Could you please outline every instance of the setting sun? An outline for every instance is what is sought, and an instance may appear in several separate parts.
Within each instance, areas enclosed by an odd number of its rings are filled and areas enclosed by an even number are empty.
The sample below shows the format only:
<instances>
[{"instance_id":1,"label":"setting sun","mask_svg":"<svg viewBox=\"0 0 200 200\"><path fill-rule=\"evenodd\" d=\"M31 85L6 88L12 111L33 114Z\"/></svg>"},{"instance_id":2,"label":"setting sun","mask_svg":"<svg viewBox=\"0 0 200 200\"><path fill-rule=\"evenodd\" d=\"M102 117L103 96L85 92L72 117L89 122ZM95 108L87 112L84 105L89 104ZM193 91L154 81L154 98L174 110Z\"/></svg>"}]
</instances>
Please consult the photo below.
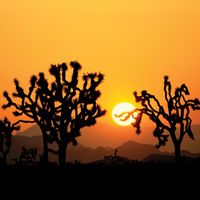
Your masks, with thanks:
<instances>
[{"instance_id":1,"label":"setting sun","mask_svg":"<svg viewBox=\"0 0 200 200\"><path fill-rule=\"evenodd\" d=\"M131 124L133 121L134 123L134 119L130 116L127 120L123 120L125 117L126 116L118 117L115 115L119 115L125 112L127 112L131 111L135 108L132 104L125 102L117 104L113 109L112 114L112 116L113 120L118 124L122 126L127 126Z\"/></svg>"}]
</instances>

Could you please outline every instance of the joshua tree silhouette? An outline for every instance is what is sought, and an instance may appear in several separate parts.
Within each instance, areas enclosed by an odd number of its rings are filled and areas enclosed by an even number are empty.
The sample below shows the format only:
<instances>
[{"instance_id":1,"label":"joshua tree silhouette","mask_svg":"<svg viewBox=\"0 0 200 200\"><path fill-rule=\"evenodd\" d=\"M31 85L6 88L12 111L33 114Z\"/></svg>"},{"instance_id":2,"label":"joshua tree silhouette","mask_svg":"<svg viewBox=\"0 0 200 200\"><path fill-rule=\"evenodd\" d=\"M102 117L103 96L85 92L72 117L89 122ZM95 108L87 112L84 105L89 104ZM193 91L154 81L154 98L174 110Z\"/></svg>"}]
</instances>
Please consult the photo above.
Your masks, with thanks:
<instances>
[{"instance_id":1,"label":"joshua tree silhouette","mask_svg":"<svg viewBox=\"0 0 200 200\"><path fill-rule=\"evenodd\" d=\"M20 104L15 103L5 91L4 95L7 100L7 104L2 107L5 108L14 106L16 110L14 113L15 116L19 116L24 114L29 117L33 121L23 121L26 122L36 122L40 128L43 136L43 159L46 163L48 160L48 152L50 152L58 155L59 165L64 165L66 161L66 153L67 145L71 142L75 145L77 142L76 137L80 136L80 131L82 127L94 125L96 122L96 118L103 116L106 112L97 104L97 100L100 96L100 91L96 89L105 77L100 73L94 73L84 74L82 82L78 80L78 76L81 66L78 62L71 62L70 65L72 68L71 80L67 80L67 73L69 69L66 63L58 65L51 65L49 72L55 80L50 85L45 78L44 73L40 73L39 77L33 76L30 81L31 85L27 94L24 91L17 80L15 80L16 92L12 95L21 99ZM49 143L53 143L56 142L58 146L58 150L50 149L48 146ZM79 87L78 84L82 84L82 87Z\"/></svg>"},{"instance_id":2,"label":"joshua tree silhouette","mask_svg":"<svg viewBox=\"0 0 200 200\"><path fill-rule=\"evenodd\" d=\"M195 139L191 128L192 120L190 117L190 110L200 110L200 103L199 99L186 99L186 95L190 95L187 85L183 84L175 90L174 94L172 94L172 87L170 81L168 80L168 76L164 76L164 94L167 105L165 109L156 97L145 90L141 92L141 96L136 93L138 92L134 92L134 95L137 102L141 103L142 108L136 108L131 112L127 113L123 113L117 117L123 117L123 120L129 119L130 115L136 120L133 122L133 126L135 127L138 134L140 133L140 126L143 114L148 115L151 121L155 123L156 127L153 132L153 135L158 138L158 142L157 146L158 148L165 145L168 140L169 135L171 138L174 146L175 152L175 159L178 163L181 158L181 144L186 133L191 139ZM135 115L135 113L136 112L139 114Z\"/></svg>"},{"instance_id":3,"label":"joshua tree silhouette","mask_svg":"<svg viewBox=\"0 0 200 200\"><path fill-rule=\"evenodd\" d=\"M4 165L6 165L6 160L8 152L9 153L12 141L12 135L13 131L17 130L21 127L17 126L18 122L13 124L6 118L3 119L5 120L0 120L0 163Z\"/></svg>"}]
</instances>

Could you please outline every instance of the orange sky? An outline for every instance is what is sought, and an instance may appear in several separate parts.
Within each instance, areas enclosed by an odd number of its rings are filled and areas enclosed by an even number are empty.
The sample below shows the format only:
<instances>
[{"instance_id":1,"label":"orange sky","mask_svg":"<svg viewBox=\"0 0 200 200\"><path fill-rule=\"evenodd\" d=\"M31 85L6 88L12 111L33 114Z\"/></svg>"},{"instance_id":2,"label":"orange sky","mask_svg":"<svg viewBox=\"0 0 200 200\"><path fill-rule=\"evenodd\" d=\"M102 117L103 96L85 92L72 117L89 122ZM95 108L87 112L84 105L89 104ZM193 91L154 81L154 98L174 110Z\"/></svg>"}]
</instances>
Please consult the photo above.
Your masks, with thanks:
<instances>
[{"instance_id":1,"label":"orange sky","mask_svg":"<svg viewBox=\"0 0 200 200\"><path fill-rule=\"evenodd\" d=\"M199 97L200 83L199 73L200 61L200 0L166 0L94 0L37 0L32 1L22 0L7 0L0 3L0 72L1 76L0 85L0 94L6 89L10 91L14 89L12 80L16 77L26 86L31 75L36 74L40 71L47 72L49 65L77 60L83 65L83 72L90 72L100 71L106 75L105 80L101 87L102 93L102 97L100 101L103 107L109 111L107 115L100 120L112 124L111 111L116 104L122 101L126 101L133 102L132 92L135 90L140 91L145 88L161 98L163 85L163 75L168 74L172 82L175 87L184 82L188 85L191 93L193 97ZM200 113L192 115L194 123L200 123Z\"/></svg>"}]
</instances>

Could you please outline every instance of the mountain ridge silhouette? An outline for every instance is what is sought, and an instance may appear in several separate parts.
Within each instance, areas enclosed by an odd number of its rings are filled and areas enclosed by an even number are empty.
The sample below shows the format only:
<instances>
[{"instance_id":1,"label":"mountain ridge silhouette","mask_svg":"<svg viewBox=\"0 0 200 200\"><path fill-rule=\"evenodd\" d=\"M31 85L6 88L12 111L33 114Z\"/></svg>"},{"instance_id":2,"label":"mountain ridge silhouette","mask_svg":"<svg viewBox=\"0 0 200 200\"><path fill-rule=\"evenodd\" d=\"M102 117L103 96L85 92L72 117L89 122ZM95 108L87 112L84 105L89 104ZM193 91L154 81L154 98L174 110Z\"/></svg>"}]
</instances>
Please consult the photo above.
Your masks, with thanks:
<instances>
[{"instance_id":1,"label":"mountain ridge silhouette","mask_svg":"<svg viewBox=\"0 0 200 200\"><path fill-rule=\"evenodd\" d=\"M114 156L115 150L117 150L117 156L123 157L130 160L136 160L141 161L146 159L149 160L147 158L152 155L168 155L173 157L173 154L168 152L162 152L153 145L147 144L141 144L136 142L132 140L130 140L124 143L123 143L115 148L108 147L104 147L100 146L95 148L87 147L81 144L74 146L70 144L68 148L67 161L70 162L75 162L88 163L104 159L105 156ZM23 147L28 148L33 148L37 147L38 155L39 153L41 156L42 150L42 136L34 136L30 137L24 136L14 136L13 139L13 144L12 144L10 153L8 156L8 160L13 163L13 159L14 159L18 158L21 152L21 148ZM183 151L183 155L186 155L190 157L196 157L200 156L200 154L194 154L190 152L186 151ZM57 161L55 156L54 156L50 154L50 161L55 162ZM36 158L39 159L39 154ZM55 146L51 147L55 148Z\"/></svg>"},{"instance_id":2,"label":"mountain ridge silhouette","mask_svg":"<svg viewBox=\"0 0 200 200\"><path fill-rule=\"evenodd\" d=\"M78 143L88 147L96 148L100 146L107 147L115 148L119 146L129 140L133 140L138 143L149 144L155 146L157 142L156 138L155 138L152 133L153 130L153 126L147 126L142 128L142 133L139 135L136 134L134 129L130 126L131 127L123 127L106 123L107 122L98 122L96 125L88 128L84 128L81 132L81 137L78 137ZM200 124L194 124L192 127L193 133L194 131L195 140L191 140L190 137L183 141L182 148L183 149L187 150L193 153L200 153ZM39 128L35 125L21 132L16 133L16 135L21 136L33 137L34 136L40 136L41 134ZM173 152L174 150L172 143L169 140L168 144L160 149L162 151Z\"/></svg>"}]
</instances>

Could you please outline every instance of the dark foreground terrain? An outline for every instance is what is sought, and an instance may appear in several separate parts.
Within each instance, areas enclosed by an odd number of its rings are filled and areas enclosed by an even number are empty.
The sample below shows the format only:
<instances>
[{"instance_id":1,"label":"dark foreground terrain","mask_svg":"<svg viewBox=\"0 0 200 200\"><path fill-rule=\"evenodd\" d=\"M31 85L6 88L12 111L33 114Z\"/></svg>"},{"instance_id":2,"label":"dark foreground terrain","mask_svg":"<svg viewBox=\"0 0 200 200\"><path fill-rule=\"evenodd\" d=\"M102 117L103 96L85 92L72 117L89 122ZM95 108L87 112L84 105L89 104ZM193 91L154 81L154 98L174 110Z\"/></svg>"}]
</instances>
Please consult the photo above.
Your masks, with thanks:
<instances>
[{"instance_id":1,"label":"dark foreground terrain","mask_svg":"<svg viewBox=\"0 0 200 200\"><path fill-rule=\"evenodd\" d=\"M79 193L85 198L91 197L94 199L103 195L107 194L115 196L122 195L127 197L136 195L143 196L159 197L160 192L164 198L168 195L179 195L179 197L186 194L192 196L197 194L200 196L199 188L200 176L200 158L189 162L184 162L178 165L172 162L171 163L161 162L150 162L146 163L134 161L130 164L120 165L92 164L68 164L62 168L53 165L45 166L37 165L33 167L17 166L0 167L0 176L1 192L6 192L6 195L13 194L6 191L15 189L18 195L27 192L32 195L41 194L45 194L46 196L57 195L73 196L76 197Z\"/></svg>"}]
</instances>

